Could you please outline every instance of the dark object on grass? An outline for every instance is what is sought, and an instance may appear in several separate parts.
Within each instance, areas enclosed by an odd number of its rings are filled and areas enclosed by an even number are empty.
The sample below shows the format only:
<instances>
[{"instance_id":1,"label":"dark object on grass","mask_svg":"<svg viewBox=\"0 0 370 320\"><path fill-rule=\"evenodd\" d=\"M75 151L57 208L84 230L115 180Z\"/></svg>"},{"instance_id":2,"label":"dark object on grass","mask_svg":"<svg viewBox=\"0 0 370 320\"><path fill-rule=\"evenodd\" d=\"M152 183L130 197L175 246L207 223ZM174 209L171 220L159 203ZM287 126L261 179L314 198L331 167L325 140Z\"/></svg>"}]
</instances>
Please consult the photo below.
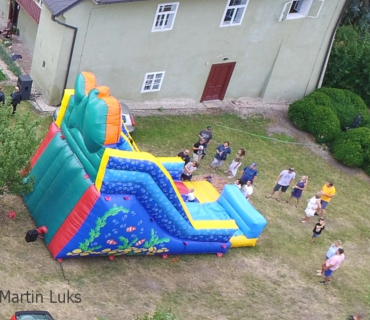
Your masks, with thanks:
<instances>
[{"instance_id":1,"label":"dark object on grass","mask_svg":"<svg viewBox=\"0 0 370 320\"><path fill-rule=\"evenodd\" d=\"M22 56L19 54L14 53L11 55L12 61L14 61L18 59L22 59Z\"/></svg>"},{"instance_id":2,"label":"dark object on grass","mask_svg":"<svg viewBox=\"0 0 370 320\"><path fill-rule=\"evenodd\" d=\"M39 234L37 230L28 230L26 234L25 240L27 241L25 242L35 242L37 240L38 236L38 234Z\"/></svg>"}]
</instances>

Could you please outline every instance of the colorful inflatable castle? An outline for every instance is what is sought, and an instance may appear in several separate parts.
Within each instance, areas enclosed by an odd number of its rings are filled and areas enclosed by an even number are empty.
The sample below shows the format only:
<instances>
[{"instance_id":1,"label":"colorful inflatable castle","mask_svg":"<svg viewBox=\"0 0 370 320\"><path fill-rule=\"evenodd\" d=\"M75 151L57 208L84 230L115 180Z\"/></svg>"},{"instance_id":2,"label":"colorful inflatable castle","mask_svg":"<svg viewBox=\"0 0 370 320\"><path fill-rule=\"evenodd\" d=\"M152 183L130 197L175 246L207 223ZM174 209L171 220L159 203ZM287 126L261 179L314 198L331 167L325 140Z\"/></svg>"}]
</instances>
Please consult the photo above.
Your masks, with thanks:
<instances>
[{"instance_id":1,"label":"colorful inflatable castle","mask_svg":"<svg viewBox=\"0 0 370 320\"><path fill-rule=\"evenodd\" d=\"M83 72L77 76L74 90L66 89L56 121L52 123L46 136L31 161L32 169L30 173L36 180L33 192L24 196L25 202L37 226L45 226L48 230L43 238L54 259L82 256L151 255L215 253L219 255L226 253L231 246L254 246L266 223L265 218L254 209L235 185L226 185L220 195L208 181L181 182L180 177L183 167L182 159L173 157L159 158L149 153L140 151L121 120L121 107L119 101L111 96L107 87L98 87L94 74ZM189 188L195 188L196 202L185 202L182 197L188 193Z\"/></svg>"}]
</instances>

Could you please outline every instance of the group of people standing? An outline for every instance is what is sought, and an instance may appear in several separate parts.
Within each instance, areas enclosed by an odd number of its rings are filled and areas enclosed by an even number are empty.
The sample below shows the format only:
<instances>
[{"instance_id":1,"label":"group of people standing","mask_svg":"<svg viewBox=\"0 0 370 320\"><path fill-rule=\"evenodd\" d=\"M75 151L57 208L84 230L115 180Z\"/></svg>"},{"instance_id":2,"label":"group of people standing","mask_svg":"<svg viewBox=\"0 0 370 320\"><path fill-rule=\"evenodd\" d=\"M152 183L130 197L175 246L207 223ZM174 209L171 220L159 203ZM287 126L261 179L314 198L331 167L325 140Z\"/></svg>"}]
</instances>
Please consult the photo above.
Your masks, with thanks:
<instances>
[{"instance_id":1,"label":"group of people standing","mask_svg":"<svg viewBox=\"0 0 370 320\"><path fill-rule=\"evenodd\" d=\"M312 216L320 216L319 221L314 226L312 232L311 243L315 243L316 239L320 236L325 227L325 221L324 217L326 213L326 209L329 203L336 194L336 190L332 181L328 181L314 196L309 199L305 211L305 216L300 222L306 224ZM343 248L341 246L341 241L337 240L329 249L326 255L326 261L322 264L321 269L317 271L317 275L324 276L324 280L319 282L326 285L330 283L331 277L334 271L338 269L345 257ZM294 168L291 167L286 170L281 171L275 182L275 185L271 193L266 195L266 198L272 198L279 202L283 193L285 193L289 188L296 176ZM298 208L299 203L303 193L307 188L308 180L308 176L302 176L300 180L293 187L289 198L285 202L289 204L294 197L296 199L296 203L295 207ZM277 191L278 193L275 198L274 196Z\"/></svg>"},{"instance_id":2,"label":"group of people standing","mask_svg":"<svg viewBox=\"0 0 370 320\"><path fill-rule=\"evenodd\" d=\"M10 96L11 99L12 111L13 116L16 112L17 105L22 101L22 96L20 90L20 89L17 85L14 89L14 90ZM3 104L5 103L5 99L6 99L5 95L3 91L3 87L0 87L0 103Z\"/></svg>"},{"instance_id":3,"label":"group of people standing","mask_svg":"<svg viewBox=\"0 0 370 320\"><path fill-rule=\"evenodd\" d=\"M191 153L189 149L179 152L178 155L185 163L181 176L181 180L186 181L190 181L195 170L198 168L199 164L203 160L207 153L207 148L213 137L212 131L210 125L207 128L200 131L198 135L198 141L193 146L193 161L191 161L190 154ZM255 170L256 164L255 162L249 167L244 168L241 178L236 181L236 184L249 201L253 191L253 181L257 175L257 170ZM211 168L215 170L219 170L224 162L227 160L227 156L232 152L229 141L224 141L224 143L220 144L216 147L216 152L213 160L210 165ZM228 168L225 172L228 176L229 180L235 178L238 170L242 166L242 161L246 153L245 149L241 148L237 152ZM251 169L252 166L255 169Z\"/></svg>"}]
</instances>

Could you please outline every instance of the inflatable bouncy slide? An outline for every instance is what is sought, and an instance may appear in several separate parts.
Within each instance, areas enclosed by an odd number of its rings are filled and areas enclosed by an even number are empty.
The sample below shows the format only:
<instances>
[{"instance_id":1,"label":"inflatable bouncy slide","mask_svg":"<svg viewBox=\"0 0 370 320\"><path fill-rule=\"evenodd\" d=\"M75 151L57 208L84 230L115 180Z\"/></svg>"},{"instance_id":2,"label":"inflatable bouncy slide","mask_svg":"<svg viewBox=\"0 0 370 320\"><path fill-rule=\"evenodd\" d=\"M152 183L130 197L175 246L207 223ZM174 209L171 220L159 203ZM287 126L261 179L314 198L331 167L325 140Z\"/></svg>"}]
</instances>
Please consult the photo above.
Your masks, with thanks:
<instances>
[{"instance_id":1,"label":"inflatable bouncy slide","mask_svg":"<svg viewBox=\"0 0 370 320\"><path fill-rule=\"evenodd\" d=\"M119 101L110 95L108 87L98 87L93 73L83 72L77 76L74 89L66 89L57 119L50 126L47 135L31 160L32 169L30 174L35 180L34 191L23 198L37 226L46 226L48 231L44 236L45 243L55 259L83 256L148 255L187 254L216 253L220 256L228 251L231 246L254 246L267 221L249 203L235 185L226 185L220 195L208 181L181 182L180 177L183 167L182 159L175 157L158 158L147 152L141 152L128 132L121 118L121 107ZM190 187L195 189L196 202L185 202L184 197Z\"/></svg>"}]
</instances>

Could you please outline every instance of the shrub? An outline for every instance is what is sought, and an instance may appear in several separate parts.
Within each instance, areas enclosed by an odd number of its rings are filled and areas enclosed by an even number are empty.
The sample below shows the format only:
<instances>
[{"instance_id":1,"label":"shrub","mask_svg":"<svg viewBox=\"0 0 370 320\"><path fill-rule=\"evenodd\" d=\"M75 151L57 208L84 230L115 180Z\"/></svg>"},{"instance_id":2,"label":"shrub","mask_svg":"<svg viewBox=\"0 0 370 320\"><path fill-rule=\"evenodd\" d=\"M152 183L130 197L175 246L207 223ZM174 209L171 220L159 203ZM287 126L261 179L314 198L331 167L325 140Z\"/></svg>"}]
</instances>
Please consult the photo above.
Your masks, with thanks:
<instances>
[{"instance_id":1,"label":"shrub","mask_svg":"<svg viewBox=\"0 0 370 320\"><path fill-rule=\"evenodd\" d=\"M311 116L316 105L320 105L330 107L331 101L326 95L318 91L316 91L311 94L307 96L303 99L295 102L289 106L288 115L290 119L295 125L297 127L302 130L309 131L308 124L308 120Z\"/></svg>"},{"instance_id":2,"label":"shrub","mask_svg":"<svg viewBox=\"0 0 370 320\"><path fill-rule=\"evenodd\" d=\"M340 124L338 118L332 110L326 106L316 105L311 108L311 111L307 119L307 129L315 138L318 143L322 143L329 142L333 141L336 137L341 132L340 128Z\"/></svg>"},{"instance_id":3,"label":"shrub","mask_svg":"<svg viewBox=\"0 0 370 320\"><path fill-rule=\"evenodd\" d=\"M304 99L295 102L289 106L288 115L289 118L297 128L306 131L308 130L307 125L307 120L311 111L311 110L314 106L314 104L309 103L304 100L306 99Z\"/></svg>"},{"instance_id":4,"label":"shrub","mask_svg":"<svg viewBox=\"0 0 370 320\"><path fill-rule=\"evenodd\" d=\"M288 116L295 126L302 130L307 131L314 135L317 142L322 143L332 141L340 132L340 123L337 116L333 110L331 99L323 92L317 90L303 99L295 102L289 106Z\"/></svg>"},{"instance_id":5,"label":"shrub","mask_svg":"<svg viewBox=\"0 0 370 320\"><path fill-rule=\"evenodd\" d=\"M339 137L335 141L332 149L334 157L339 161L344 164L348 166L355 167L363 167L365 164L370 162L370 128L359 128L350 130L346 132L341 133Z\"/></svg>"},{"instance_id":6,"label":"shrub","mask_svg":"<svg viewBox=\"0 0 370 320\"><path fill-rule=\"evenodd\" d=\"M335 113L339 119L341 128L343 129L350 126L357 114L362 113L362 120L360 126L366 126L370 127L370 115L364 102L361 97L354 93L348 90L343 89L327 88L321 88L314 93L319 92L326 95L331 101L330 107Z\"/></svg>"}]
</instances>

